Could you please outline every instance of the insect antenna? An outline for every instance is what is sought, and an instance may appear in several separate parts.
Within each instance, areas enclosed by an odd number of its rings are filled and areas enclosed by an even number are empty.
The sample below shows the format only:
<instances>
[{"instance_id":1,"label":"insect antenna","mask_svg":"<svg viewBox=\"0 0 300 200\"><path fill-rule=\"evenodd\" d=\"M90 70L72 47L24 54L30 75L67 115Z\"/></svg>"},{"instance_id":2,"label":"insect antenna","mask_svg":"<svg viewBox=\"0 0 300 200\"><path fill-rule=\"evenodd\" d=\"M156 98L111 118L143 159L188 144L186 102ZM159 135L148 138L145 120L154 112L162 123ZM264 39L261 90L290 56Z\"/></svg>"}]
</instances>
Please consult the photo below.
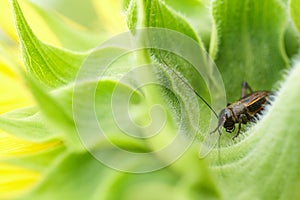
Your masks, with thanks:
<instances>
[{"instance_id":1,"label":"insect antenna","mask_svg":"<svg viewBox=\"0 0 300 200\"><path fill-rule=\"evenodd\" d=\"M196 94L196 96L202 100L214 114L218 120L218 116L214 109L210 106L208 102L195 90L191 85L178 74L178 72L168 65L165 61L161 56L160 54L160 61L173 72L176 76L177 77L190 89Z\"/></svg>"},{"instance_id":2,"label":"insect antenna","mask_svg":"<svg viewBox=\"0 0 300 200\"><path fill-rule=\"evenodd\" d=\"M173 68L168 65L164 59L163 59L161 54L158 54L158 56L156 56L157 62L159 62L160 66L162 66L165 70L169 70L184 84L191 90L192 90L196 95L213 113L216 118L220 121L219 118L218 114L216 112L206 100L192 87L192 85L183 78L180 73L179 73ZM206 138L204 142L207 141L209 142L209 145L207 146L211 146L208 151L203 154L203 149L200 153L200 157L201 159L205 157L209 151L211 151L216 143L215 143L217 140L218 144L218 155L219 165L222 166L221 157L221 151L220 153L221 145L221 133L220 128L222 123L219 122L217 128L215 129L207 135L213 135L211 134L217 131L218 131L218 139L213 141L207 138L212 138L211 136L207 136ZM210 144L212 142L212 147Z\"/></svg>"}]
</instances>

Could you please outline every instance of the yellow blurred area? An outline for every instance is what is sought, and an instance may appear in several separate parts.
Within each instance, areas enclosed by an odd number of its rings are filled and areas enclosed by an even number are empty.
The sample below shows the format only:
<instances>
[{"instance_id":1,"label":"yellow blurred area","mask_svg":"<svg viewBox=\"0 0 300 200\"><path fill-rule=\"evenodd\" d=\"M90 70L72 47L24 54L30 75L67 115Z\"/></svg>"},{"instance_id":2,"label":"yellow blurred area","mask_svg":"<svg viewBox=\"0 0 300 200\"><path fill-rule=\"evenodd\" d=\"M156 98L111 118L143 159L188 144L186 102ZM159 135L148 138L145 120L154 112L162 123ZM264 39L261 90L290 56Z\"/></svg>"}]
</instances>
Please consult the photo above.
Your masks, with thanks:
<instances>
[{"instance_id":1,"label":"yellow blurred area","mask_svg":"<svg viewBox=\"0 0 300 200\"><path fill-rule=\"evenodd\" d=\"M5 33L11 37L14 41L18 41L18 37L17 36L14 22L12 14L10 5L10 1L6 0L2 0L1 2L0 0L0 29Z\"/></svg>"},{"instance_id":2,"label":"yellow blurred area","mask_svg":"<svg viewBox=\"0 0 300 200\"><path fill-rule=\"evenodd\" d=\"M16 75L14 71L4 63L1 59L1 56L0 58L0 73L7 76L11 78L16 78Z\"/></svg>"},{"instance_id":3,"label":"yellow blurred area","mask_svg":"<svg viewBox=\"0 0 300 200\"><path fill-rule=\"evenodd\" d=\"M105 30L106 30L112 34L115 34L120 33L126 31L126 28L125 17L121 12L122 8L122 4L120 0L92 0L94 6L96 10L98 17L100 20L105 22L103 25L105 26Z\"/></svg>"},{"instance_id":4,"label":"yellow blurred area","mask_svg":"<svg viewBox=\"0 0 300 200\"><path fill-rule=\"evenodd\" d=\"M17 75L16 75L6 67L0 64L0 114L3 113L19 108L20 108L28 106L35 104L28 90Z\"/></svg>"},{"instance_id":5,"label":"yellow blurred area","mask_svg":"<svg viewBox=\"0 0 300 200\"><path fill-rule=\"evenodd\" d=\"M28 141L18 138L12 135L6 133L0 130L0 160L2 160L7 158L11 158L15 156L20 156L32 154L51 148L60 144L62 143L59 141L40 143Z\"/></svg>"},{"instance_id":6,"label":"yellow blurred area","mask_svg":"<svg viewBox=\"0 0 300 200\"><path fill-rule=\"evenodd\" d=\"M0 199L11 199L18 196L31 187L37 182L40 176L39 174L33 171L26 169L17 167L13 165L2 163L0 163L0 178L1 176L0 183Z\"/></svg>"},{"instance_id":7,"label":"yellow blurred area","mask_svg":"<svg viewBox=\"0 0 300 200\"><path fill-rule=\"evenodd\" d=\"M22 79L18 73L18 70L22 70L23 66L21 58L21 54L20 50L16 48L13 44L5 46L0 40L0 114L16 109L24 107L33 105L35 104L29 90L25 85Z\"/></svg>"},{"instance_id":8,"label":"yellow blurred area","mask_svg":"<svg viewBox=\"0 0 300 200\"><path fill-rule=\"evenodd\" d=\"M20 167L2 162L0 165L0 199L10 199L19 196L24 192L31 188L40 178L40 174L32 170ZM19 156L27 156L31 154L35 154L39 152L61 144L61 142L57 141L41 143L37 143L20 139L14 136L8 134L0 130L0 160L3 160L11 158L18 159Z\"/></svg>"}]
</instances>

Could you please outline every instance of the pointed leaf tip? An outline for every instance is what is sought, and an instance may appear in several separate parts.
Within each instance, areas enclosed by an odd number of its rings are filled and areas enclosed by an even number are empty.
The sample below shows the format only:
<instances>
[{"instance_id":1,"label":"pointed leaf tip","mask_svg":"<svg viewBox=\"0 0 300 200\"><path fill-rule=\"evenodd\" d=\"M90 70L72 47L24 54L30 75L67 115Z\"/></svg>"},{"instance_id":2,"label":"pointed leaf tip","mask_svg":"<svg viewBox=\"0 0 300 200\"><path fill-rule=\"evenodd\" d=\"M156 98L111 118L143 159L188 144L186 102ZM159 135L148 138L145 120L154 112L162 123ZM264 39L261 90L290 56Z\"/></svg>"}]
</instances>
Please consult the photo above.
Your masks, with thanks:
<instances>
[{"instance_id":1,"label":"pointed leaf tip","mask_svg":"<svg viewBox=\"0 0 300 200\"><path fill-rule=\"evenodd\" d=\"M61 49L56 48L43 43L36 37L32 30L29 26L17 1L18 0L12 0L12 4L16 23L17 30L22 48L25 65L28 72L30 76L35 78L43 85L48 88L57 88L64 85L71 83L75 78L78 70L85 56L86 55L68 51Z\"/></svg>"}]
</instances>

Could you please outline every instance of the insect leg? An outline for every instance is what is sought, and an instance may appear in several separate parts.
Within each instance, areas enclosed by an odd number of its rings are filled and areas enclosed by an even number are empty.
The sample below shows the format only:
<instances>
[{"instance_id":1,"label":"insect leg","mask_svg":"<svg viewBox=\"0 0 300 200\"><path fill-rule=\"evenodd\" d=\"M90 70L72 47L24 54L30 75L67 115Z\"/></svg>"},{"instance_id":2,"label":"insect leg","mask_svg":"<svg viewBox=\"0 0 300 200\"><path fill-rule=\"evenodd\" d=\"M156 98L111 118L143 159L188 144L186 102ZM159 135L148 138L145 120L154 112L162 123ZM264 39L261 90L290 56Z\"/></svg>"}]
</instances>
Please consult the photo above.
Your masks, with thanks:
<instances>
[{"instance_id":1,"label":"insect leg","mask_svg":"<svg viewBox=\"0 0 300 200\"><path fill-rule=\"evenodd\" d=\"M238 138L239 133L240 135L241 123L242 125L241 121L239 121L237 133L236 134L232 139L233 141L237 136Z\"/></svg>"},{"instance_id":2,"label":"insect leg","mask_svg":"<svg viewBox=\"0 0 300 200\"><path fill-rule=\"evenodd\" d=\"M239 117L238 128L236 135L231 139L234 140L237 136L238 138L239 133L240 135L241 125L246 123L247 117L245 114L241 114Z\"/></svg>"},{"instance_id":3,"label":"insect leg","mask_svg":"<svg viewBox=\"0 0 300 200\"><path fill-rule=\"evenodd\" d=\"M214 130L209 133L210 134L214 133L214 132L218 131L219 135L221 135L222 134L220 130L220 127L222 127L218 125Z\"/></svg>"},{"instance_id":4,"label":"insect leg","mask_svg":"<svg viewBox=\"0 0 300 200\"><path fill-rule=\"evenodd\" d=\"M241 98L245 97L247 94L247 90L249 90L251 94L252 92L253 94L253 91L249 84L245 81L243 81L242 84Z\"/></svg>"},{"instance_id":5,"label":"insect leg","mask_svg":"<svg viewBox=\"0 0 300 200\"><path fill-rule=\"evenodd\" d=\"M216 128L212 131L209 133L211 134L217 131L218 131L219 135L221 135L222 134L220 129L221 129L224 124L226 120L226 119L225 115L220 114L218 118L218 124Z\"/></svg>"}]
</instances>

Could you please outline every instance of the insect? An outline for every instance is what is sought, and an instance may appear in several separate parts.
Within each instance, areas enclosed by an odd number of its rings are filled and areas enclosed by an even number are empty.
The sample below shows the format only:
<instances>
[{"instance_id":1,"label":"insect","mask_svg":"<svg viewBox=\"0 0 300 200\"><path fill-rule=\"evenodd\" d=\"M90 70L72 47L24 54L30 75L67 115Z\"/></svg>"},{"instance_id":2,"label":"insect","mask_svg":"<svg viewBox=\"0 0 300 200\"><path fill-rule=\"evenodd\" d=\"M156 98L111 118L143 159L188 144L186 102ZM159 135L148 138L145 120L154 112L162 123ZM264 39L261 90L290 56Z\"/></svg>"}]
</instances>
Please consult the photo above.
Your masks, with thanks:
<instances>
[{"instance_id":1,"label":"insect","mask_svg":"<svg viewBox=\"0 0 300 200\"><path fill-rule=\"evenodd\" d=\"M210 132L210 133L206 135L201 146L201 149L199 153L199 158L205 158L210 152L214 147L218 140L219 153L218 154L220 160L220 151L221 143L220 141L222 133L222 128L223 128L230 133L234 132L237 124L237 130L236 134L232 137L232 141L239 136L243 123L244 125L250 122L254 122L257 120L257 116L262 112L267 104L270 103L270 99L272 98L273 92L269 91L253 91L247 82L242 82L242 88L241 95L239 100L233 103L229 104L217 114L213 108L180 74L175 69L171 67L166 63L164 59L160 58L159 60L163 65L168 71L168 69L184 83L187 87L193 91L196 95L212 112L216 117L218 121L217 127ZM212 134L216 132L220 134Z\"/></svg>"},{"instance_id":2,"label":"insect","mask_svg":"<svg viewBox=\"0 0 300 200\"><path fill-rule=\"evenodd\" d=\"M239 136L241 129L242 124L246 124L249 122L255 122L258 116L264 109L265 105L269 103L269 99L272 92L268 91L253 91L247 82L242 82L242 87L241 96L239 100L233 103L228 103L226 108L222 109L218 116L215 111L203 97L187 82L172 68L169 67L177 77L195 93L208 107L214 114L218 119L218 124L216 128L209 133L211 134L218 131L219 135L222 135L221 129L224 127L226 131L230 133L234 132L236 124L238 124L238 128L237 132L232 139L234 139ZM162 59L161 59L165 66L168 66L166 62ZM246 93L249 91L251 93Z\"/></svg>"},{"instance_id":3,"label":"insect","mask_svg":"<svg viewBox=\"0 0 300 200\"><path fill-rule=\"evenodd\" d=\"M222 109L218 116L218 124L215 130L212 131L211 134L218 131L221 136L221 130L223 126L226 130L226 132L232 133L235 129L235 125L237 122L238 126L237 132L232 139L234 140L240 133L241 128L242 124L246 124L249 122L255 122L259 114L264 110L264 106L269 102L269 97L272 92L268 91L253 91L247 82L243 82L242 87L241 98L237 101L231 104L228 104L226 108ZM248 95L247 92L249 89L250 93Z\"/></svg>"}]
</instances>

